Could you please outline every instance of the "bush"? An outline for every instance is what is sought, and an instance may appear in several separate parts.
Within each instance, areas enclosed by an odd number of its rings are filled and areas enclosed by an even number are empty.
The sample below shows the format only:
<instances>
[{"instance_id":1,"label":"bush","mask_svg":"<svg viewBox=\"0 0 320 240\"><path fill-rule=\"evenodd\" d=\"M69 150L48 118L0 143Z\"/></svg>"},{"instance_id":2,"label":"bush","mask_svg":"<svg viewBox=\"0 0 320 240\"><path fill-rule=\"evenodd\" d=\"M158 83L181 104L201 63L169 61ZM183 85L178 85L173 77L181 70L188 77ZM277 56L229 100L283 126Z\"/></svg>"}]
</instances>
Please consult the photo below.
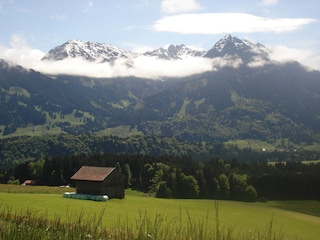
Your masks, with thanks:
<instances>
[{"instance_id":1,"label":"bush","mask_svg":"<svg viewBox=\"0 0 320 240\"><path fill-rule=\"evenodd\" d=\"M15 180L10 180L6 183L9 184L20 185L20 180L18 179L13 179Z\"/></svg>"},{"instance_id":2,"label":"bush","mask_svg":"<svg viewBox=\"0 0 320 240\"><path fill-rule=\"evenodd\" d=\"M258 195L256 190L252 185L248 185L246 188L245 193L245 199L243 200L250 202L256 202L257 200L257 195Z\"/></svg>"}]
</instances>

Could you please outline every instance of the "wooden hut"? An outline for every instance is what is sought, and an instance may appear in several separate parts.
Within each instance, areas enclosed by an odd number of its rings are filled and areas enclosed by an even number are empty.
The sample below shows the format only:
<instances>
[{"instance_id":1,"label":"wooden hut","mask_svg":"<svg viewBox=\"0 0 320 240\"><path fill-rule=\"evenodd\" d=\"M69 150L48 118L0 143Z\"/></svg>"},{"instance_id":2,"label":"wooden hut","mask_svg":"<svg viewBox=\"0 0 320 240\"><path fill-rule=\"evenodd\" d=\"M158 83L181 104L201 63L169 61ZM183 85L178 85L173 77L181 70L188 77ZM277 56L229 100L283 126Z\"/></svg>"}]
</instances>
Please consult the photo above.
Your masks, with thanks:
<instances>
[{"instance_id":1,"label":"wooden hut","mask_svg":"<svg viewBox=\"0 0 320 240\"><path fill-rule=\"evenodd\" d=\"M22 185L34 185L35 183L35 181L30 179L27 179L27 181L26 179Z\"/></svg>"},{"instance_id":2,"label":"wooden hut","mask_svg":"<svg viewBox=\"0 0 320 240\"><path fill-rule=\"evenodd\" d=\"M103 195L107 195L110 198L120 198L120 199L124 198L124 179L125 179L124 175L118 172L116 168L104 167L83 166L70 178L76 182L76 192L79 194Z\"/></svg>"}]
</instances>

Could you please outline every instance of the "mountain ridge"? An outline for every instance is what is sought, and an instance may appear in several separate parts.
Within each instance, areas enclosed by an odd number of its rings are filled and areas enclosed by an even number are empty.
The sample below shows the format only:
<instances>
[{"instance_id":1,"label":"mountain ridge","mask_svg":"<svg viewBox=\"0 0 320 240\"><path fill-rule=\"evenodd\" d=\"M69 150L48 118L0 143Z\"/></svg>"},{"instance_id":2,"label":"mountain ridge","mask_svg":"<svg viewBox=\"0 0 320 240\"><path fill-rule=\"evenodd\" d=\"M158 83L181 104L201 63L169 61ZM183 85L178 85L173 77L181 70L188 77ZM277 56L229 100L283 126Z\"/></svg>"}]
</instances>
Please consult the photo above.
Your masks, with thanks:
<instances>
[{"instance_id":1,"label":"mountain ridge","mask_svg":"<svg viewBox=\"0 0 320 240\"><path fill-rule=\"evenodd\" d=\"M52 48L41 60L58 61L69 58L80 58L88 61L109 62L120 58L131 59L141 56L154 57L167 60L174 60L183 59L189 57L202 57L211 58L235 55L241 58L245 58L245 62L253 57L258 55L266 59L270 51L261 44L255 44L246 39L242 40L236 37L233 37L229 34L217 42L213 47L208 50L197 50L184 45L185 44L175 45L171 44L165 47L161 47L153 50L149 50L141 53L122 49L109 44L86 41L74 40L70 40L61 45Z\"/></svg>"}]
</instances>

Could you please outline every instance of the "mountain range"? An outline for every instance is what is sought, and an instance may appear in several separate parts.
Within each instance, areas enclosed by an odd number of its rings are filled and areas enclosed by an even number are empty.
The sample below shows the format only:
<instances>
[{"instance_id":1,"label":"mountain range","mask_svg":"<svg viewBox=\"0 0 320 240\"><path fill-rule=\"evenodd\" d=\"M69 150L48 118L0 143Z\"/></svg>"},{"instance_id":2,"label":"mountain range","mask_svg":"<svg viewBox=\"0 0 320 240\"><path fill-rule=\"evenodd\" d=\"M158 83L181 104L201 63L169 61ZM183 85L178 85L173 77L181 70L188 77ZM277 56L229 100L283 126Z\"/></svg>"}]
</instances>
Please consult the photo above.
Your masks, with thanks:
<instances>
[{"instance_id":1,"label":"mountain range","mask_svg":"<svg viewBox=\"0 0 320 240\"><path fill-rule=\"evenodd\" d=\"M269 52L269 50L259 43L255 44L247 40L241 40L228 34L220 40L210 49L208 51L193 49L182 44L180 45L175 45L171 44L165 47L161 47L157 49L147 51L142 53L126 50L107 44L94 42L75 40L70 40L65 43L50 50L41 60L56 61L63 60L69 58L77 58L89 61L104 62L110 62L120 58L131 59L141 56L157 57L157 58L169 60L178 59L182 59L190 57L203 57L212 58L237 55L242 58L248 60L255 56L260 56L266 58Z\"/></svg>"},{"instance_id":2,"label":"mountain range","mask_svg":"<svg viewBox=\"0 0 320 240\"><path fill-rule=\"evenodd\" d=\"M194 57L212 59L229 57L241 59L241 64L224 66L218 69L184 77L167 78L163 81L133 77L103 78L63 75L48 75L0 60L0 135L4 137L27 135L70 134L74 135L92 133L100 135L113 135L126 136L139 134L158 137L168 137L195 144L204 144L208 142L222 142L242 140L257 140L275 144L281 139L299 145L310 145L320 142L320 72L308 70L298 62L277 63L269 60L269 50L262 45L239 39L228 34L207 51L195 50L183 45L173 45L141 53L124 50L107 44L71 40L52 49L43 57L42 61L59 61L69 58L80 58L90 62L110 62L120 59L132 59L142 56L164 59L168 61ZM265 61L265 65L250 66L256 59Z\"/></svg>"},{"instance_id":3,"label":"mountain range","mask_svg":"<svg viewBox=\"0 0 320 240\"><path fill-rule=\"evenodd\" d=\"M150 50L143 53L135 52L121 49L111 45L102 43L90 42L85 42L78 40L70 40L65 43L50 50L41 60L57 61L69 58L78 58L83 59L89 61L106 62L110 62L120 58L131 59L140 56L158 57L158 58L170 60L171 59L182 59L186 57L201 57L205 55L207 51L195 50L190 48L184 45L170 45L166 47L162 47L154 50Z\"/></svg>"}]
</instances>

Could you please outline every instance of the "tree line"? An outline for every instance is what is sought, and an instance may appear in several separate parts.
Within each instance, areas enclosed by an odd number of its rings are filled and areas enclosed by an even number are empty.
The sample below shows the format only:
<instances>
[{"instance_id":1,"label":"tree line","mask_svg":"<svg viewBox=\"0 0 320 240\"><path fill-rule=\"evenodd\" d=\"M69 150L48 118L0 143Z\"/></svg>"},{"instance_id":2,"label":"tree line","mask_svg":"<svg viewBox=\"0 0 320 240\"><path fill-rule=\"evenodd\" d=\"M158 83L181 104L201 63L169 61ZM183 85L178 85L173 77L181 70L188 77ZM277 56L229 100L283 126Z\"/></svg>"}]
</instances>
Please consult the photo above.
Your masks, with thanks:
<instances>
[{"instance_id":1,"label":"tree line","mask_svg":"<svg viewBox=\"0 0 320 240\"><path fill-rule=\"evenodd\" d=\"M303 199L313 199L320 200L320 162L305 164L295 161L279 162L272 165L265 162L240 162L235 159L227 160L220 158L214 158L204 161L197 160L190 156L157 156L138 154L101 154L89 155L82 154L78 155L62 156L48 158L42 158L37 161L28 161L21 163L10 169L0 172L0 183L22 183L27 179L33 179L37 185L57 186L61 185L74 184L69 178L83 165L111 167L115 166L126 178L126 187L140 190L160 198L194 198L238 200L242 201Z\"/></svg>"},{"instance_id":2,"label":"tree line","mask_svg":"<svg viewBox=\"0 0 320 240\"><path fill-rule=\"evenodd\" d=\"M180 141L175 138L158 137L153 135L147 136L136 135L128 137L106 136L101 137L94 134L90 134L74 136L72 135L62 134L60 135L50 135L30 137L28 136L0 139L0 169L11 168L22 162L29 161L36 161L41 158L52 158L61 156L79 155L83 154L90 156L99 153L128 154L157 155L155 156L168 155L180 156L187 155L191 155L198 160L204 161L213 158L219 158L230 159L235 158L240 162L248 161L251 162L258 161L263 162L274 161L299 160L311 160L320 159L320 151L309 151L302 148L297 149L287 141L281 141L278 147L282 150L265 151L249 148L239 148L236 143L208 142L192 142ZM255 145L254 141L250 144Z\"/></svg>"}]
</instances>

